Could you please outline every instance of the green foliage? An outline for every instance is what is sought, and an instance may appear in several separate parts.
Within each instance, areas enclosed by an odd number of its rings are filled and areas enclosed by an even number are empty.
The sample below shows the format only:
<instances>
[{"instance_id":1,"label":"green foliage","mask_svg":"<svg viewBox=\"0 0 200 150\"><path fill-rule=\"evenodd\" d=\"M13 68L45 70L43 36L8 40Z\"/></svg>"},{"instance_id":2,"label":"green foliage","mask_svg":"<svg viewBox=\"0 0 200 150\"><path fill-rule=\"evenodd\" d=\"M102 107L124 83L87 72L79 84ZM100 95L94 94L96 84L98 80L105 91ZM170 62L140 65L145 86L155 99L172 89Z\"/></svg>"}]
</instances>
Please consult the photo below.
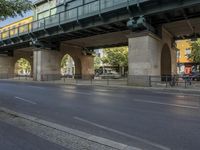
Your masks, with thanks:
<instances>
[{"instance_id":1,"label":"green foliage","mask_svg":"<svg viewBox=\"0 0 200 150\"><path fill-rule=\"evenodd\" d=\"M102 58L102 62L106 64L108 64L114 66L127 66L128 64L128 47L117 47L113 48L108 48L104 49L105 56Z\"/></svg>"},{"instance_id":2,"label":"green foliage","mask_svg":"<svg viewBox=\"0 0 200 150\"><path fill-rule=\"evenodd\" d=\"M101 65L101 58L97 56L95 56L94 59L94 67L95 69L99 69L99 68Z\"/></svg>"},{"instance_id":3,"label":"green foliage","mask_svg":"<svg viewBox=\"0 0 200 150\"><path fill-rule=\"evenodd\" d=\"M198 41L192 42L191 43L191 53L188 57L189 59L195 63L196 63L200 64L200 39L196 40ZM200 71L200 68L199 69Z\"/></svg>"},{"instance_id":4,"label":"green foliage","mask_svg":"<svg viewBox=\"0 0 200 150\"><path fill-rule=\"evenodd\" d=\"M69 55L65 54L67 55L63 55L65 56L62 58L61 64L61 68L67 68L67 64L69 57Z\"/></svg>"},{"instance_id":5,"label":"green foliage","mask_svg":"<svg viewBox=\"0 0 200 150\"><path fill-rule=\"evenodd\" d=\"M14 17L18 15L22 15L21 16L26 12L32 8L32 4L31 1L27 0L0 0L0 20L3 20L9 17Z\"/></svg>"}]
</instances>

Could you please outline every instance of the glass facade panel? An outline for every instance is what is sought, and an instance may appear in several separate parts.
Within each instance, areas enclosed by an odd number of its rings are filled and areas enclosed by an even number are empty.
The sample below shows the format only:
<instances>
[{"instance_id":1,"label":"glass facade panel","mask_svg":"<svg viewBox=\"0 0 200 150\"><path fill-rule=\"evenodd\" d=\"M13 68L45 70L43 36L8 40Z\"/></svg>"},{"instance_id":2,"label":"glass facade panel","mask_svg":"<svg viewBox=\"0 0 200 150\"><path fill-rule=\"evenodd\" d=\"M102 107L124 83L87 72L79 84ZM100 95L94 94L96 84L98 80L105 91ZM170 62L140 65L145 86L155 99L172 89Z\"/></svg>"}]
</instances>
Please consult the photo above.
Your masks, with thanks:
<instances>
[{"instance_id":1,"label":"glass facade panel","mask_svg":"<svg viewBox=\"0 0 200 150\"><path fill-rule=\"evenodd\" d=\"M65 8L62 4L62 6L59 6L50 10L51 14L52 15L62 12L66 9Z\"/></svg>"},{"instance_id":2,"label":"glass facade panel","mask_svg":"<svg viewBox=\"0 0 200 150\"><path fill-rule=\"evenodd\" d=\"M38 15L38 20L42 19L46 17L50 16L50 12L48 11L44 11L46 12L43 12L39 14Z\"/></svg>"},{"instance_id":3,"label":"glass facade panel","mask_svg":"<svg viewBox=\"0 0 200 150\"><path fill-rule=\"evenodd\" d=\"M113 6L114 2L114 0L101 0L101 9L107 8Z\"/></svg>"},{"instance_id":4,"label":"glass facade panel","mask_svg":"<svg viewBox=\"0 0 200 150\"><path fill-rule=\"evenodd\" d=\"M73 9L66 11L65 16L66 19L70 19L78 17L77 16L77 9Z\"/></svg>"},{"instance_id":5,"label":"glass facade panel","mask_svg":"<svg viewBox=\"0 0 200 150\"><path fill-rule=\"evenodd\" d=\"M79 11L79 16L84 15L85 15L99 11L99 2L97 1L90 3L78 8L79 9L78 13Z\"/></svg>"},{"instance_id":6,"label":"glass facade panel","mask_svg":"<svg viewBox=\"0 0 200 150\"><path fill-rule=\"evenodd\" d=\"M52 9L50 10L50 14L53 15L57 13L57 8Z\"/></svg>"},{"instance_id":7,"label":"glass facade panel","mask_svg":"<svg viewBox=\"0 0 200 150\"><path fill-rule=\"evenodd\" d=\"M78 0L70 2L67 4L67 10L77 7L83 5L83 1L81 0Z\"/></svg>"},{"instance_id":8,"label":"glass facade panel","mask_svg":"<svg viewBox=\"0 0 200 150\"><path fill-rule=\"evenodd\" d=\"M45 25L49 25L57 23L59 23L59 14L55 14L57 15L50 16L46 18L45 19Z\"/></svg>"},{"instance_id":9,"label":"glass facade panel","mask_svg":"<svg viewBox=\"0 0 200 150\"><path fill-rule=\"evenodd\" d=\"M88 3L96 1L97 0L84 0L85 5L87 3Z\"/></svg>"},{"instance_id":10,"label":"glass facade panel","mask_svg":"<svg viewBox=\"0 0 200 150\"><path fill-rule=\"evenodd\" d=\"M117 5L123 3L128 1L126 0L114 0L114 4ZM129 0L129 1L130 1L131 0Z\"/></svg>"}]
</instances>

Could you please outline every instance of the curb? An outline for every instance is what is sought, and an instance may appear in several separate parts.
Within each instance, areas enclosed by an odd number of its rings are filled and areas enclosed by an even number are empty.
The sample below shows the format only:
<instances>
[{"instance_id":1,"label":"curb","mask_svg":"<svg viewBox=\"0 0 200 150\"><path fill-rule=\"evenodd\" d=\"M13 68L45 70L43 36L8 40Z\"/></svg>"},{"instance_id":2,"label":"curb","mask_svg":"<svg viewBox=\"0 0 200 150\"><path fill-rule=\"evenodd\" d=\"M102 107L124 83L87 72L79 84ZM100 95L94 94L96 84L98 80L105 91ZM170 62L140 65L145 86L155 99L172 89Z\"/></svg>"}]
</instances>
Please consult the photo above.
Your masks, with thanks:
<instances>
[{"instance_id":1,"label":"curb","mask_svg":"<svg viewBox=\"0 0 200 150\"><path fill-rule=\"evenodd\" d=\"M85 139L92 142L109 147L115 150L141 150L141 149L134 147L130 146L120 143L107 139L95 136L81 131L69 128L55 123L50 122L43 120L40 119L35 117L20 113L10 110L6 108L0 107L0 111L8 114L22 118L26 120L46 126L63 132L70 134L74 136L76 136L80 138Z\"/></svg>"}]
</instances>

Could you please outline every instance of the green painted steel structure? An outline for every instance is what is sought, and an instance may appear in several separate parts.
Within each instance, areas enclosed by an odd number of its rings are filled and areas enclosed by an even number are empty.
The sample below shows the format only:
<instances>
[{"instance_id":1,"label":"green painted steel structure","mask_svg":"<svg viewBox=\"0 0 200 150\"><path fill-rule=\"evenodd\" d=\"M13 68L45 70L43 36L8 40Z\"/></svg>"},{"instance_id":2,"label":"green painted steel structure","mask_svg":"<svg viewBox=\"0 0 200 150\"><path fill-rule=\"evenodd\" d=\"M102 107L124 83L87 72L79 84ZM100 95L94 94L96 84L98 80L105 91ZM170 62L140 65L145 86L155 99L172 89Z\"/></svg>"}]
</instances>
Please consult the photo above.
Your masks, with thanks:
<instances>
[{"instance_id":1,"label":"green painted steel structure","mask_svg":"<svg viewBox=\"0 0 200 150\"><path fill-rule=\"evenodd\" d=\"M133 0L89 0L89 1L79 6L74 7L60 12L50 16L32 22L23 26L24 30L20 33L20 29L22 26L18 27L15 35L10 35L11 30L15 30L17 29L11 29L5 32L7 36L4 38L0 37L0 53L9 53L15 49L31 46L36 42L40 42L47 46L54 48L59 45L59 42L73 39L85 37L118 31L128 30L126 25L127 21L131 18L137 18L141 16L141 15L145 17L148 22L156 29L156 34L159 34L159 28L162 24L170 22L192 18L200 17L200 1L198 0ZM83 0L74 0L78 2Z\"/></svg>"}]
</instances>

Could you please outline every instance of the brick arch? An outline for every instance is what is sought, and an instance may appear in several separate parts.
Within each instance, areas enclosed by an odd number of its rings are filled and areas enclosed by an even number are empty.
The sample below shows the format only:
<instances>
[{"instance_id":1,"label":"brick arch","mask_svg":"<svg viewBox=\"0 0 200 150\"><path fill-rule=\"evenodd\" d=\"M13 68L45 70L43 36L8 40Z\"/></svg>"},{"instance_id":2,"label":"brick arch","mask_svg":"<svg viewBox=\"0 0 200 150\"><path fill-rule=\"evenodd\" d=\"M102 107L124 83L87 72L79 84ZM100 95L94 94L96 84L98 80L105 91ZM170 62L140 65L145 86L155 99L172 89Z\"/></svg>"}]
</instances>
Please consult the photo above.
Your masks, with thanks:
<instances>
[{"instance_id":1,"label":"brick arch","mask_svg":"<svg viewBox=\"0 0 200 150\"><path fill-rule=\"evenodd\" d=\"M14 73L17 74L16 70L17 72L16 68L17 69L16 67L17 63L20 59L25 59L29 64L31 68L30 75L32 75L33 70L32 72L33 69L32 64L30 59L27 59L23 57L21 57L17 59L14 61Z\"/></svg>"},{"instance_id":2,"label":"brick arch","mask_svg":"<svg viewBox=\"0 0 200 150\"><path fill-rule=\"evenodd\" d=\"M62 43L60 47L61 59L66 54L70 55L73 59L75 64L75 74L78 76L80 76L85 79L93 77L94 73L94 60L93 56L86 55L82 53L82 47L75 45L73 45Z\"/></svg>"},{"instance_id":3,"label":"brick arch","mask_svg":"<svg viewBox=\"0 0 200 150\"><path fill-rule=\"evenodd\" d=\"M60 59L60 65L62 61L64 56L67 55L68 55L73 59L75 66L75 76L80 76L81 74L81 63L80 59L76 56L67 51L65 52L67 53L62 53Z\"/></svg>"}]
</instances>

